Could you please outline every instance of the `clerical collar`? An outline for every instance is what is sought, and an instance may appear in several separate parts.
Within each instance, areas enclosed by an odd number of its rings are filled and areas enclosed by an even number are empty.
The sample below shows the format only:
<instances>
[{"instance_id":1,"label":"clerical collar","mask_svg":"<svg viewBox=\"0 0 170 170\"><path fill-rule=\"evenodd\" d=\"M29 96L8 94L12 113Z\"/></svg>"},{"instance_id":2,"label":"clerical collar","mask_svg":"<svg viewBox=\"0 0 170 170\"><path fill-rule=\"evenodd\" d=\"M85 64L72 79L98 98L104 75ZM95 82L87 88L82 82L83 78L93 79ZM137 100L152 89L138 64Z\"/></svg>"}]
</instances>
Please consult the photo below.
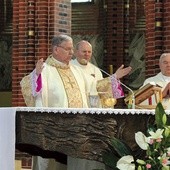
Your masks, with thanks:
<instances>
[{"instance_id":1,"label":"clerical collar","mask_svg":"<svg viewBox=\"0 0 170 170\"><path fill-rule=\"evenodd\" d=\"M75 60L78 64L79 66L83 68L88 68L86 67L90 64L89 63L88 61L87 64L81 64L76 58Z\"/></svg>"},{"instance_id":2,"label":"clerical collar","mask_svg":"<svg viewBox=\"0 0 170 170\"><path fill-rule=\"evenodd\" d=\"M57 60L51 55L47 58L46 63L57 68L66 69L70 68L68 67L70 66Z\"/></svg>"},{"instance_id":3,"label":"clerical collar","mask_svg":"<svg viewBox=\"0 0 170 170\"><path fill-rule=\"evenodd\" d=\"M170 76L166 76L162 74L162 77L164 81L169 82L170 82Z\"/></svg>"}]
</instances>

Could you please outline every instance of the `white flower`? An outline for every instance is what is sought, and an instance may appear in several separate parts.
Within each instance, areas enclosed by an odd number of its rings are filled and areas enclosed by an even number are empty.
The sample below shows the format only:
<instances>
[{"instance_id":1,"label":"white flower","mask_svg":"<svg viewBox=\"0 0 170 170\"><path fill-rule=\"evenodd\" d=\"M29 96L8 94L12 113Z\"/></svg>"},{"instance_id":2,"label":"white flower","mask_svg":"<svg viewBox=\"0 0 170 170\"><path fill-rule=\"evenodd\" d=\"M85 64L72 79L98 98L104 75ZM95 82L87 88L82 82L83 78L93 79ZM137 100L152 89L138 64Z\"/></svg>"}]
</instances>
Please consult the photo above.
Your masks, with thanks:
<instances>
[{"instance_id":1,"label":"white flower","mask_svg":"<svg viewBox=\"0 0 170 170\"><path fill-rule=\"evenodd\" d=\"M131 163L134 161L133 156L129 155L125 156L124 156L120 159L119 160L117 163L117 168L121 170L135 170L135 164Z\"/></svg>"},{"instance_id":2,"label":"white flower","mask_svg":"<svg viewBox=\"0 0 170 170\"><path fill-rule=\"evenodd\" d=\"M155 132L151 131L148 133L152 136L149 136L153 139L156 139L163 138L162 134L164 130L165 129L157 129L157 131Z\"/></svg>"},{"instance_id":3,"label":"white flower","mask_svg":"<svg viewBox=\"0 0 170 170\"><path fill-rule=\"evenodd\" d=\"M139 146L141 149L146 150L147 150L148 146L148 139L143 133L139 131L140 132L135 133L135 138L136 142Z\"/></svg>"}]
</instances>

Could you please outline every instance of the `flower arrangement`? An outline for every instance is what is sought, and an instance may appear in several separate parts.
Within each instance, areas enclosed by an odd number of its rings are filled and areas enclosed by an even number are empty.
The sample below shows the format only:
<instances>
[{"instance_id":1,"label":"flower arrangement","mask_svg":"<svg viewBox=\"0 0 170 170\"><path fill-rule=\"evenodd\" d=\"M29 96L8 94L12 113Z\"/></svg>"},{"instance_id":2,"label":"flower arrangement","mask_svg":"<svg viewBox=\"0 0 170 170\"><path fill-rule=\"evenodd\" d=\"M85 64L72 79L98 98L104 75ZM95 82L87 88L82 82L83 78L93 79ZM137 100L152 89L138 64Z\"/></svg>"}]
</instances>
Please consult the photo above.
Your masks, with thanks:
<instances>
[{"instance_id":1,"label":"flower arrangement","mask_svg":"<svg viewBox=\"0 0 170 170\"><path fill-rule=\"evenodd\" d=\"M167 116L161 103L158 103L158 104L155 110L155 124L149 127L146 133L138 132L135 135L135 140L136 142L143 151L145 151L145 155L143 159L139 158L136 158L133 154L131 150L126 144L115 138L111 141L112 145L111 147L110 145L110 150L104 153L103 156L103 160L107 166L114 170L166 170L170 170L170 121Z\"/></svg>"}]
</instances>

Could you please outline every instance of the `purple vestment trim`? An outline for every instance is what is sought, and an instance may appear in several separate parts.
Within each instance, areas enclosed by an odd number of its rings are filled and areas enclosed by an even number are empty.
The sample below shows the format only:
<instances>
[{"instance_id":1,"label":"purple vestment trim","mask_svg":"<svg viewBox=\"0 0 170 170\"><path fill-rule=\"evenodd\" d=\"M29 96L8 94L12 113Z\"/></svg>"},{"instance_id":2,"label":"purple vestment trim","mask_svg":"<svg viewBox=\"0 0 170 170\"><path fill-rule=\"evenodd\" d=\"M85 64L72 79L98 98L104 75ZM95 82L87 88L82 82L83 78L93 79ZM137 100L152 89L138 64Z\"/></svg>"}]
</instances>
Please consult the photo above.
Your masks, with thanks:
<instances>
[{"instance_id":1,"label":"purple vestment trim","mask_svg":"<svg viewBox=\"0 0 170 170\"><path fill-rule=\"evenodd\" d=\"M120 81L118 80L117 79L115 74L114 74L110 76L111 80L112 87L112 91L114 98L118 99L124 97L124 93L122 88L121 85Z\"/></svg>"},{"instance_id":2,"label":"purple vestment trim","mask_svg":"<svg viewBox=\"0 0 170 170\"><path fill-rule=\"evenodd\" d=\"M39 92L42 88L42 78L40 73L39 75L36 82L37 84L36 92Z\"/></svg>"}]
</instances>

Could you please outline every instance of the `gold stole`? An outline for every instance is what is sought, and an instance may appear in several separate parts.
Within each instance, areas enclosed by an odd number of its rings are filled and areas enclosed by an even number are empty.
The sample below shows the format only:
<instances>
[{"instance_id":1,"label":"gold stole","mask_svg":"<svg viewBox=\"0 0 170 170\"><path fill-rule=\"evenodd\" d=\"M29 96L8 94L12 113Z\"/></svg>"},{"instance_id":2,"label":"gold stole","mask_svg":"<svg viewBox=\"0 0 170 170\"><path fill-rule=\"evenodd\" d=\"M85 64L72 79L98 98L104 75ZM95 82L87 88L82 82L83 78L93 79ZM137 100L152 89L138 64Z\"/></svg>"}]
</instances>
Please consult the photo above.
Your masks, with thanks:
<instances>
[{"instance_id":1,"label":"gold stole","mask_svg":"<svg viewBox=\"0 0 170 170\"><path fill-rule=\"evenodd\" d=\"M59 73L64 85L67 96L68 102L68 107L71 108L82 108L83 106L83 102L82 97L79 86L78 85L73 73L69 67L70 66L64 65L60 65L62 64L56 63L56 61L51 57L49 57L46 62L50 65L56 67L56 68Z\"/></svg>"},{"instance_id":2,"label":"gold stole","mask_svg":"<svg viewBox=\"0 0 170 170\"><path fill-rule=\"evenodd\" d=\"M26 106L31 107L35 107L35 99L32 95L31 79L31 78L30 74L26 76L22 78L22 79L20 83L21 87L21 91L25 102Z\"/></svg>"}]
</instances>

